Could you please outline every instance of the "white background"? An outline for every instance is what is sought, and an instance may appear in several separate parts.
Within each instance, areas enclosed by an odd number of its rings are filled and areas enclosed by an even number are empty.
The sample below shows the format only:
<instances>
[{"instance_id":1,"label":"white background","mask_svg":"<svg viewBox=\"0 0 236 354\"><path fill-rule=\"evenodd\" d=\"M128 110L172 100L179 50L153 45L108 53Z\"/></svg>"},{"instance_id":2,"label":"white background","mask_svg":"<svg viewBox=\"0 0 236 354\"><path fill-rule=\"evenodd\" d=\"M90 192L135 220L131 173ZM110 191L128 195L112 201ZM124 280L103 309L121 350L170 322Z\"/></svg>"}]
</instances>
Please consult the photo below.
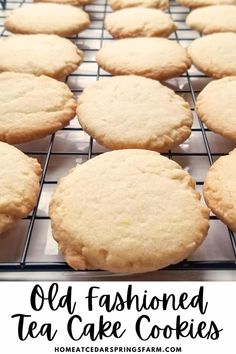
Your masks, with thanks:
<instances>
[{"instance_id":1,"label":"white background","mask_svg":"<svg viewBox=\"0 0 236 354\"><path fill-rule=\"evenodd\" d=\"M0 326L1 352L5 354L22 353L29 354L55 353L55 347L78 347L119 346L162 347L164 353L166 347L182 347L182 353L187 354L212 353L216 354L220 353L235 354L235 314L236 283L230 282L199 283L195 282L133 282L133 294L138 294L141 300L146 289L149 299L154 296L162 298L163 293L173 293L178 297L183 292L187 292L190 298L198 293L200 285L204 285L204 298L208 303L206 315L201 315L198 309L190 308L186 310L173 311L170 307L166 312L161 309L138 312L134 308L120 312L114 311L108 314L105 309L99 307L97 299L94 300L94 310L89 313L86 298L90 286L99 286L100 290L96 291L95 295L111 294L112 299L118 290L125 300L127 288L130 283L123 282L63 282L59 283L59 291L54 303L57 303L60 297L66 294L68 286L72 286L72 301L77 303L74 314L81 315L83 323L75 322L75 328L79 334L86 323L95 323L95 327L98 331L99 316L103 314L105 319L114 322L119 320L122 324L122 329L126 328L126 332L121 339L107 338L93 342L87 337L75 342L67 334L67 322L72 315L68 313L66 308L61 308L54 312L49 307L46 300L43 309L39 312L34 311L30 304L30 296L35 283L31 282L0 282ZM219 328L223 328L219 339L215 341L199 338L195 339L187 338L176 340L174 333L171 339L163 339L163 337L142 341L136 336L135 325L137 318L146 313L152 320L143 327L143 332L149 332L154 324L161 326L174 325L176 316L181 315L182 319L190 321L194 319L195 324L203 320L209 324L211 320L215 322ZM33 316L25 321L27 325L31 321L37 321L39 327L45 323L51 323L53 330L57 329L58 333L53 341L49 342L46 337L30 338L23 342L18 339L17 332L18 320L10 317L17 313L27 314ZM46 297L48 289L52 283L48 282L40 282Z\"/></svg>"}]
</instances>

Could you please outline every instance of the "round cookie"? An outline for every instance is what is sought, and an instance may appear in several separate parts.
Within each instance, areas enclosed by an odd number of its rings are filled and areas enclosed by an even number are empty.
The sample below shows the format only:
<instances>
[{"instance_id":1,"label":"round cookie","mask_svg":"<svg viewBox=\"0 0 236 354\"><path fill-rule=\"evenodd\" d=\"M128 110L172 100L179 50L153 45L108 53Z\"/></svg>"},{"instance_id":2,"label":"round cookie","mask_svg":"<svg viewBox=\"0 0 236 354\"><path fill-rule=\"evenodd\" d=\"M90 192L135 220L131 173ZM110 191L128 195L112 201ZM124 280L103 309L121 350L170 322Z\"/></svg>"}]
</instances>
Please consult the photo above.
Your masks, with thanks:
<instances>
[{"instance_id":1,"label":"round cookie","mask_svg":"<svg viewBox=\"0 0 236 354\"><path fill-rule=\"evenodd\" d=\"M67 263L74 269L102 269L114 272L130 272L134 273L152 271L178 262L189 256L202 242L207 234L209 210L201 205L199 194L195 190L192 178L179 165L155 152L134 149L132 150L121 150L105 153L73 169L69 175L60 180L50 204L50 213L53 236L58 243ZM74 197L79 193L79 198Z\"/></svg>"},{"instance_id":2,"label":"round cookie","mask_svg":"<svg viewBox=\"0 0 236 354\"><path fill-rule=\"evenodd\" d=\"M120 10L112 13L106 16L105 21L105 27L108 32L115 38L137 37L139 36L156 37L154 36L168 37L171 33L175 31L177 27L171 19L169 15L160 10L148 8L129 8Z\"/></svg>"},{"instance_id":3,"label":"round cookie","mask_svg":"<svg viewBox=\"0 0 236 354\"><path fill-rule=\"evenodd\" d=\"M219 5L217 6L210 6L201 8L194 10L188 15L186 19L186 23L189 27L198 31L204 34L210 34L216 32L236 32L236 6L230 5Z\"/></svg>"},{"instance_id":4,"label":"round cookie","mask_svg":"<svg viewBox=\"0 0 236 354\"><path fill-rule=\"evenodd\" d=\"M226 77L222 79L210 82L201 92L198 96L196 104L197 113L201 119L206 125L212 131L232 140L236 142L236 76L234 77Z\"/></svg>"},{"instance_id":5,"label":"round cookie","mask_svg":"<svg viewBox=\"0 0 236 354\"><path fill-rule=\"evenodd\" d=\"M45 75L61 80L65 79L65 76L77 69L78 65L82 62L83 56L83 52L76 47L70 40L54 35L38 34L33 35L14 35L0 40L0 72L7 71L33 74L38 76Z\"/></svg>"},{"instance_id":6,"label":"round cookie","mask_svg":"<svg viewBox=\"0 0 236 354\"><path fill-rule=\"evenodd\" d=\"M159 80L165 80L179 75L185 72L191 66L191 61L186 51L182 46L175 42L164 38L146 38L138 37L136 38L130 38L122 39L111 42L100 49L97 54L97 63L105 70L115 75L129 75L131 74L143 76Z\"/></svg>"},{"instance_id":7,"label":"round cookie","mask_svg":"<svg viewBox=\"0 0 236 354\"><path fill-rule=\"evenodd\" d=\"M45 76L36 76L28 74L6 72L0 74L0 140L13 144L34 140L48 135L62 128L68 124L71 119L75 117L76 113L76 104L72 93L66 84Z\"/></svg>"},{"instance_id":8,"label":"round cookie","mask_svg":"<svg viewBox=\"0 0 236 354\"><path fill-rule=\"evenodd\" d=\"M35 205L38 197L39 189L39 177L42 169L36 159L30 158L14 147L6 143L0 142L0 217L0 232L6 231L17 219L26 217Z\"/></svg>"},{"instance_id":9,"label":"round cookie","mask_svg":"<svg viewBox=\"0 0 236 354\"><path fill-rule=\"evenodd\" d=\"M226 76L231 76L236 75L236 33L215 33L200 38L193 41L188 48L188 52L191 58L194 65L201 71L207 75L216 78L220 78Z\"/></svg>"},{"instance_id":10,"label":"round cookie","mask_svg":"<svg viewBox=\"0 0 236 354\"><path fill-rule=\"evenodd\" d=\"M167 8L169 4L168 0L108 0L108 4L110 5L113 10L119 10L124 8L133 7L137 7L156 8L165 9Z\"/></svg>"},{"instance_id":11,"label":"round cookie","mask_svg":"<svg viewBox=\"0 0 236 354\"><path fill-rule=\"evenodd\" d=\"M38 2L55 3L64 4L68 4L76 6L80 6L89 4L94 2L96 0L34 0L34 2Z\"/></svg>"},{"instance_id":12,"label":"round cookie","mask_svg":"<svg viewBox=\"0 0 236 354\"><path fill-rule=\"evenodd\" d=\"M228 154L230 155L220 157L212 166L208 172L204 185L204 197L207 204L214 214L234 231L236 231L236 148Z\"/></svg>"},{"instance_id":13,"label":"round cookie","mask_svg":"<svg viewBox=\"0 0 236 354\"><path fill-rule=\"evenodd\" d=\"M63 36L70 36L78 33L84 30L89 26L90 22L88 14L78 7L67 5L48 3L40 3L36 4L30 4L21 7L13 11L6 19L4 24L7 30L14 33L27 34L55 34Z\"/></svg>"},{"instance_id":14,"label":"round cookie","mask_svg":"<svg viewBox=\"0 0 236 354\"><path fill-rule=\"evenodd\" d=\"M223 5L227 4L236 5L236 0L176 0L176 2L186 7L195 8L202 7L210 5Z\"/></svg>"},{"instance_id":15,"label":"round cookie","mask_svg":"<svg viewBox=\"0 0 236 354\"><path fill-rule=\"evenodd\" d=\"M162 85L158 81L136 76L116 76L118 77L105 78L86 88L79 98L77 112L79 121L82 127L88 134L92 136L101 144L111 149L117 149L136 148L160 151L166 151L180 144L190 136L192 123L192 114L187 102L168 88Z\"/></svg>"}]
</instances>

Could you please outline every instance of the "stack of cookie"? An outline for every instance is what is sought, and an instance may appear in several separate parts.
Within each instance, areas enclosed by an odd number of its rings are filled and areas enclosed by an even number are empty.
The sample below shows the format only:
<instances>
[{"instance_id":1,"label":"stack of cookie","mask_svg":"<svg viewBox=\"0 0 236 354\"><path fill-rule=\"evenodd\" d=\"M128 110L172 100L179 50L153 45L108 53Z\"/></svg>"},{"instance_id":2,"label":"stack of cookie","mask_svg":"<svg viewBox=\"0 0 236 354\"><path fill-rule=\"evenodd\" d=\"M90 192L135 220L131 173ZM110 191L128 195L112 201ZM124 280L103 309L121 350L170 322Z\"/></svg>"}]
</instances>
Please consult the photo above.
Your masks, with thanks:
<instances>
[{"instance_id":1,"label":"stack of cookie","mask_svg":"<svg viewBox=\"0 0 236 354\"><path fill-rule=\"evenodd\" d=\"M76 69L83 59L83 52L79 49L68 39L62 37L76 34L88 27L90 23L89 16L81 8L68 5L47 3L24 5L10 14L5 21L5 29L16 34L0 40L0 89L1 93L0 104L0 160L1 172L0 177L1 181L0 214L0 233L4 232L15 225L19 218L27 216L37 202L40 188L39 183L41 168L37 161L29 158L17 149L9 145L26 142L44 137L66 126L76 114L76 103L71 92L66 84L56 80L64 80L66 76ZM13 181L17 169L17 183ZM79 5L83 2L78 2L74 4Z\"/></svg>"}]
</instances>

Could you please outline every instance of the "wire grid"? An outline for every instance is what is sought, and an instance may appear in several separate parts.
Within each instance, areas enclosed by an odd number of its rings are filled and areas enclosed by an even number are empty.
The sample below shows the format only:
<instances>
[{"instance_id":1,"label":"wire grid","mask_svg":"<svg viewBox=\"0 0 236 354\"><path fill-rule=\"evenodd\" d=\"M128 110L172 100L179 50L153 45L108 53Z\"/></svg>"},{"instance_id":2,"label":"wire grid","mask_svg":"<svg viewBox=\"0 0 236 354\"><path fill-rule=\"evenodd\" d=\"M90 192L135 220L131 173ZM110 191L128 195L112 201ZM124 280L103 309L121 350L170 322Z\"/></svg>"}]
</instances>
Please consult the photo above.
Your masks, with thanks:
<instances>
[{"instance_id":1,"label":"wire grid","mask_svg":"<svg viewBox=\"0 0 236 354\"><path fill-rule=\"evenodd\" d=\"M2 7L2 9L5 9L6 5L6 0L1 0L0 3Z\"/></svg>"},{"instance_id":2,"label":"wire grid","mask_svg":"<svg viewBox=\"0 0 236 354\"><path fill-rule=\"evenodd\" d=\"M35 142L19 145L20 149L29 155L38 158L43 167L39 198L35 208L29 217L22 221L17 229L10 231L10 235L0 241L0 249L12 247L12 242L16 243L9 255L0 253L0 271L35 270L45 271L54 270L62 271L70 269L62 259L53 253L50 244L50 222L46 212L41 212L44 196L49 188L53 191L60 175L68 174L64 170L57 174L50 175L49 171L55 169L54 161L58 159L63 161L69 163L68 170L76 162L83 162L107 150L100 146L91 138L86 135L78 125L78 121L74 121L69 126L47 138ZM194 122L192 130L193 148L191 148L192 142L185 142L183 146L167 153L165 155L181 164L183 167L190 166L194 160L192 170L197 171L203 160L206 172L216 158L227 153L233 148L231 144L210 132L199 120L194 110L197 95L210 79L192 67L187 73L176 79L168 80L166 84L189 101L194 117ZM110 75L98 67L95 60L96 51L103 46L104 41L112 40L110 36L104 29L104 21L106 14L111 11L105 0L98 0L93 4L84 6L84 10L89 13L92 21L91 27L79 35L70 38L85 52L84 62L78 70L67 77L67 83L77 97L84 88L104 76ZM218 236L227 243L230 249L225 257L206 257L202 259L194 259L186 260L177 265L171 266L166 269L186 270L201 269L213 270L218 269L235 269L236 257L236 244L235 235L213 215L211 215L211 223L217 223ZM184 19L189 10L171 1L168 11L173 20L177 23L178 29L170 38L185 46L200 35L186 27ZM0 36L4 37L9 35L3 26L4 19L10 11L31 1L22 1L8 1L5 11L0 11ZM194 177L200 193L204 179L200 176ZM64 134L68 144L58 144L58 140ZM220 143L223 147L219 150L215 149ZM70 145L69 141L72 136L74 144ZM224 253L221 243L218 248ZM39 249L35 257L34 249ZM199 142L194 146L194 139ZM47 205L50 198L47 194Z\"/></svg>"}]
</instances>

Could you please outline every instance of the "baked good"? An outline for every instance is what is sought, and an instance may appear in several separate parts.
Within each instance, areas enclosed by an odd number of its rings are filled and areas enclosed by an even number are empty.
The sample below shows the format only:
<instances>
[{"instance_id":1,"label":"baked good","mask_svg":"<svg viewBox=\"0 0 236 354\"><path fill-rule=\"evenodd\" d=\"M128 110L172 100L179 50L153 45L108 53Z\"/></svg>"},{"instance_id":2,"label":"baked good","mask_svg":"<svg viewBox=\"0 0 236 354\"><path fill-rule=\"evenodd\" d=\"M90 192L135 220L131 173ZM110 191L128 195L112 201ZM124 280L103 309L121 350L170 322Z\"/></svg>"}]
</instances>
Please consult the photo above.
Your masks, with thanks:
<instances>
[{"instance_id":1,"label":"baked good","mask_svg":"<svg viewBox=\"0 0 236 354\"><path fill-rule=\"evenodd\" d=\"M236 0L176 0L176 2L186 7L195 8L202 7L210 5L222 5L229 4L236 5Z\"/></svg>"},{"instance_id":2,"label":"baked good","mask_svg":"<svg viewBox=\"0 0 236 354\"><path fill-rule=\"evenodd\" d=\"M117 10L129 7L139 7L156 8L165 9L167 8L169 3L168 0L108 0L108 4L110 5L113 10Z\"/></svg>"},{"instance_id":3,"label":"baked good","mask_svg":"<svg viewBox=\"0 0 236 354\"><path fill-rule=\"evenodd\" d=\"M80 6L89 4L94 2L96 0L34 0L34 2L38 2L55 3L68 4L76 6Z\"/></svg>"},{"instance_id":4,"label":"baked good","mask_svg":"<svg viewBox=\"0 0 236 354\"><path fill-rule=\"evenodd\" d=\"M203 121L210 130L232 140L236 142L236 77L231 77L226 77L209 83L198 96L196 104L197 112L202 121Z\"/></svg>"},{"instance_id":5,"label":"baked good","mask_svg":"<svg viewBox=\"0 0 236 354\"><path fill-rule=\"evenodd\" d=\"M7 71L33 74L38 76L45 75L61 80L67 75L74 71L82 61L83 57L83 52L76 47L70 40L54 35L38 34L33 35L14 35L0 40L0 72Z\"/></svg>"},{"instance_id":6,"label":"baked good","mask_svg":"<svg viewBox=\"0 0 236 354\"><path fill-rule=\"evenodd\" d=\"M197 39L192 42L188 48L188 52L191 58L194 65L201 71L207 75L216 78L220 78L226 76L231 76L236 75L236 33L230 33L216 33L205 36Z\"/></svg>"},{"instance_id":7,"label":"baked good","mask_svg":"<svg viewBox=\"0 0 236 354\"><path fill-rule=\"evenodd\" d=\"M111 149L119 149L134 148L147 149L159 151L166 151L180 144L190 136L192 123L192 114L189 105L184 99L177 95L170 89L162 85L158 81L136 76L117 76L114 77L102 79L85 89L79 98L78 104L77 115L82 128L90 135L94 137L99 143Z\"/></svg>"},{"instance_id":8,"label":"baked good","mask_svg":"<svg viewBox=\"0 0 236 354\"><path fill-rule=\"evenodd\" d=\"M46 34L54 34L62 36L70 36L78 33L84 30L89 26L90 22L88 14L81 9L81 8L69 5L46 3L40 3L36 4L28 4L14 10L10 14L6 19L4 24L7 30L14 33L25 34L37 34L41 33Z\"/></svg>"},{"instance_id":9,"label":"baked good","mask_svg":"<svg viewBox=\"0 0 236 354\"><path fill-rule=\"evenodd\" d=\"M164 38L148 38L139 37L135 38L130 38L122 39L111 42L100 49L97 54L97 63L105 70L115 75L127 75L134 74L160 80L165 80L179 75L185 72L191 65L191 61L186 51L182 46L175 42Z\"/></svg>"},{"instance_id":10,"label":"baked good","mask_svg":"<svg viewBox=\"0 0 236 354\"><path fill-rule=\"evenodd\" d=\"M16 221L20 218L26 217L36 204L39 192L39 177L42 169L36 159L30 158L14 147L6 143L0 142L0 198L0 233L4 232L8 229L13 226Z\"/></svg>"},{"instance_id":11,"label":"baked good","mask_svg":"<svg viewBox=\"0 0 236 354\"><path fill-rule=\"evenodd\" d=\"M212 166L209 171L204 184L204 197L207 204L214 214L234 231L236 231L236 149L234 149L229 155L223 156L218 159Z\"/></svg>"},{"instance_id":12,"label":"baked good","mask_svg":"<svg viewBox=\"0 0 236 354\"><path fill-rule=\"evenodd\" d=\"M217 5L215 6L209 6L193 10L186 18L186 23L189 27L198 31L204 34L209 34L217 32L236 32L236 6L232 5Z\"/></svg>"},{"instance_id":13,"label":"baked good","mask_svg":"<svg viewBox=\"0 0 236 354\"><path fill-rule=\"evenodd\" d=\"M39 188L39 176L41 172L41 168L37 160L29 157L16 148L4 142L0 142L0 160L1 168L0 199L0 213L15 217L25 217L33 208L37 199Z\"/></svg>"},{"instance_id":14,"label":"baked good","mask_svg":"<svg viewBox=\"0 0 236 354\"><path fill-rule=\"evenodd\" d=\"M160 10L148 8L142 8L139 7L135 8L128 8L117 11L107 15L105 19L105 27L108 32L115 38L137 37L140 36L154 37L157 36L164 37L168 37L177 27L171 19L169 15Z\"/></svg>"},{"instance_id":15,"label":"baked good","mask_svg":"<svg viewBox=\"0 0 236 354\"><path fill-rule=\"evenodd\" d=\"M0 74L0 140L13 144L20 143L44 137L62 128L68 124L71 119L75 117L76 111L76 105L72 93L66 84L45 76L35 76L30 74L14 73L6 72Z\"/></svg>"},{"instance_id":16,"label":"baked good","mask_svg":"<svg viewBox=\"0 0 236 354\"><path fill-rule=\"evenodd\" d=\"M50 213L53 236L58 243L67 263L75 269L102 269L114 272L130 272L134 273L152 271L178 262L189 256L202 242L207 234L209 210L201 204L199 194L195 191L193 179L179 165L155 152L144 150L121 150L105 153L74 168L69 175L60 180L50 204Z\"/></svg>"}]
</instances>

